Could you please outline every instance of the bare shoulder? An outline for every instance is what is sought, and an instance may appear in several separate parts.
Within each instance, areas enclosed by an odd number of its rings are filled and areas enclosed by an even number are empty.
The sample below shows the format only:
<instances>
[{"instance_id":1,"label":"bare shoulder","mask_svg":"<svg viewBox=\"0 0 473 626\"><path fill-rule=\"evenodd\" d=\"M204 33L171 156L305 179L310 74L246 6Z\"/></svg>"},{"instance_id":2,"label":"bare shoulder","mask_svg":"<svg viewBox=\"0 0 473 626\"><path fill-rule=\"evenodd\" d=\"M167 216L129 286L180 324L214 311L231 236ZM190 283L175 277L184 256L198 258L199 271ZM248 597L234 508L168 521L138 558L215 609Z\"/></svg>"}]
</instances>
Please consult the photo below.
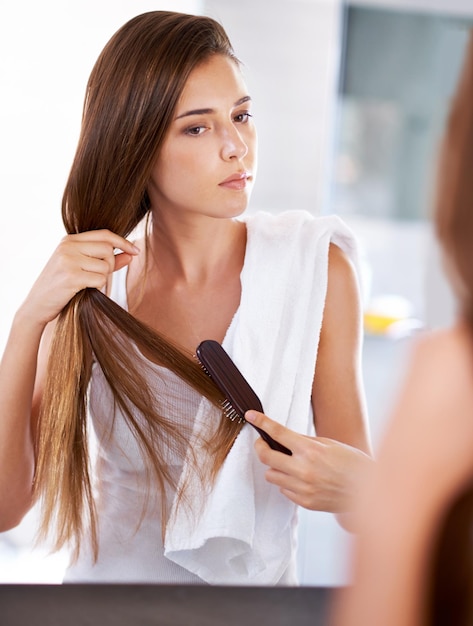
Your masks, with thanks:
<instances>
[{"instance_id":1,"label":"bare shoulder","mask_svg":"<svg viewBox=\"0 0 473 626\"><path fill-rule=\"evenodd\" d=\"M432 380L442 379L443 383L441 387L450 395L454 389L458 392L461 388L473 400L473 336L464 324L458 323L450 328L432 332L419 337L414 344L412 354L412 368L421 375L432 378Z\"/></svg>"},{"instance_id":2,"label":"bare shoulder","mask_svg":"<svg viewBox=\"0 0 473 626\"><path fill-rule=\"evenodd\" d=\"M473 443L473 347L471 334L464 325L458 324L451 328L433 332L419 339L414 346L408 384L411 396L417 394L419 404L425 407L427 412L444 431L444 436L450 436L454 442L458 437L465 437Z\"/></svg>"},{"instance_id":3,"label":"bare shoulder","mask_svg":"<svg viewBox=\"0 0 473 626\"><path fill-rule=\"evenodd\" d=\"M453 410L461 411L464 407L473 412L473 345L471 335L466 327L460 323L450 328L427 333L418 337L413 344L411 356L406 375L406 389L412 396L417 395L420 402L434 410L437 406L436 414L441 410L447 411L447 420Z\"/></svg>"},{"instance_id":4,"label":"bare shoulder","mask_svg":"<svg viewBox=\"0 0 473 626\"><path fill-rule=\"evenodd\" d=\"M329 275L329 281L339 283L348 282L352 282L356 275L354 266L348 255L337 245L333 243L330 243L329 250L329 265L328 269Z\"/></svg>"},{"instance_id":5,"label":"bare shoulder","mask_svg":"<svg viewBox=\"0 0 473 626\"><path fill-rule=\"evenodd\" d=\"M360 307L360 292L355 267L346 253L339 247L332 243L329 248L328 279L327 291L322 330L322 342L327 335L339 337L342 344L346 346L346 341L358 338L361 312Z\"/></svg>"},{"instance_id":6,"label":"bare shoulder","mask_svg":"<svg viewBox=\"0 0 473 626\"><path fill-rule=\"evenodd\" d=\"M404 466L415 474L426 478L435 474L437 480L451 485L471 475L473 468L473 351L470 335L465 327L458 325L449 329L426 334L416 340L405 374L405 380L395 405L390 425L384 442L382 454L402 454Z\"/></svg>"},{"instance_id":7,"label":"bare shoulder","mask_svg":"<svg viewBox=\"0 0 473 626\"><path fill-rule=\"evenodd\" d=\"M434 331L419 335L417 342L417 348L420 353L424 353L431 352L430 356L435 352L446 349L455 353L465 355L470 354L473 348L473 338L465 323L458 322L450 327Z\"/></svg>"},{"instance_id":8,"label":"bare shoulder","mask_svg":"<svg viewBox=\"0 0 473 626\"><path fill-rule=\"evenodd\" d=\"M327 292L328 306L335 306L353 304L359 299L359 294L358 281L355 268L353 263L349 257L340 247L333 243L329 245L328 264L328 288Z\"/></svg>"}]
</instances>

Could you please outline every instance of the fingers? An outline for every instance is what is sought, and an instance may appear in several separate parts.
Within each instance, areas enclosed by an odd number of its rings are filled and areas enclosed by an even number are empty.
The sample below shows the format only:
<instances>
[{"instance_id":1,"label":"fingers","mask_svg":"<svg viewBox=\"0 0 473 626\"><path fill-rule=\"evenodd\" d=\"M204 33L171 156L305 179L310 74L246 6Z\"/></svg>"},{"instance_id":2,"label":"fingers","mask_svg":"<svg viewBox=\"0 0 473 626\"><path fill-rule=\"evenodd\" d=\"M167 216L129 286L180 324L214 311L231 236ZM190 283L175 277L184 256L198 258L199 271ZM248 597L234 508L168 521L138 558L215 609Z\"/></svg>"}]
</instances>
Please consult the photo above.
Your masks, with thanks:
<instances>
[{"instance_id":1,"label":"fingers","mask_svg":"<svg viewBox=\"0 0 473 626\"><path fill-rule=\"evenodd\" d=\"M62 241L58 249L58 254L63 256L65 261L68 261L82 271L101 275L106 279L108 274L120 269L131 261L132 257L139 253L139 249L132 243L118 235L106 230L100 230L66 236ZM116 254L116 250L123 251ZM97 286L95 284L83 286Z\"/></svg>"},{"instance_id":2,"label":"fingers","mask_svg":"<svg viewBox=\"0 0 473 626\"><path fill-rule=\"evenodd\" d=\"M104 242L116 249L118 249L133 256L139 253L139 249L131 242L117 234L105 229L89 231L73 235L69 235L64 238L66 240L70 238L80 242Z\"/></svg>"},{"instance_id":3,"label":"fingers","mask_svg":"<svg viewBox=\"0 0 473 626\"><path fill-rule=\"evenodd\" d=\"M130 263L131 259L139 253L139 249L126 239L108 230L99 230L64 236L30 291L26 305L33 311L32 318L36 316L41 323L46 323L54 319L75 294L85 288L90 287L100 289L104 287L110 274Z\"/></svg>"},{"instance_id":4,"label":"fingers","mask_svg":"<svg viewBox=\"0 0 473 626\"><path fill-rule=\"evenodd\" d=\"M278 488L283 495L295 503L307 509L337 512L346 509L348 500L347 495L348 482L347 477L353 464L353 457L361 452L334 440L310 437L294 432L259 412L250 411L244 416L248 421L264 430L277 441L291 449L293 454L289 456L273 450L260 438L255 443L255 450L261 462L268 467L265 473L265 479Z\"/></svg>"},{"instance_id":5,"label":"fingers","mask_svg":"<svg viewBox=\"0 0 473 626\"><path fill-rule=\"evenodd\" d=\"M274 438L277 439L277 436L283 437L292 432L287 428L271 419L264 414L255 410L250 410L245 413L245 420L264 430Z\"/></svg>"},{"instance_id":6,"label":"fingers","mask_svg":"<svg viewBox=\"0 0 473 626\"><path fill-rule=\"evenodd\" d=\"M115 258L117 250L127 255L121 262L123 267L125 259L131 260L131 258L139 253L139 249L132 243L120 236L107 230L100 230L81 233L74 235L68 235L61 242L60 247L69 252L79 254L84 257L88 257L105 260L108 264L109 272L115 271ZM84 266L83 269L88 269Z\"/></svg>"},{"instance_id":7,"label":"fingers","mask_svg":"<svg viewBox=\"0 0 473 626\"><path fill-rule=\"evenodd\" d=\"M123 252L121 253L115 254L114 259L114 267L113 271L117 271L125 266L129 264L132 258L132 255Z\"/></svg>"},{"instance_id":8,"label":"fingers","mask_svg":"<svg viewBox=\"0 0 473 626\"><path fill-rule=\"evenodd\" d=\"M252 410L246 412L245 417L246 420L264 431L269 435L277 442L294 452L293 446L297 446L300 438L300 435L271 419L262 413Z\"/></svg>"}]
</instances>

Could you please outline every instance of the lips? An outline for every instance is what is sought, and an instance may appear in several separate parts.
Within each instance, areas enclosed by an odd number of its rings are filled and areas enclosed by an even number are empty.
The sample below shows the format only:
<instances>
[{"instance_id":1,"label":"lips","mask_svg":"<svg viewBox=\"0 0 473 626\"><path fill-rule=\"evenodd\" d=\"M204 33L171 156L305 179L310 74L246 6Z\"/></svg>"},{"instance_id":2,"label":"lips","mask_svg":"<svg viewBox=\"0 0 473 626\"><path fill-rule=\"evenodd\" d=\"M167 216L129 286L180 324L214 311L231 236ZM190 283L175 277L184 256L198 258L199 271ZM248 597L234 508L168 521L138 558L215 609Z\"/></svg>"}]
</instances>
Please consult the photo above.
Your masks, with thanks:
<instances>
[{"instance_id":1,"label":"lips","mask_svg":"<svg viewBox=\"0 0 473 626\"><path fill-rule=\"evenodd\" d=\"M251 178L250 174L247 172L240 172L230 176L219 184L220 187L224 187L229 189L240 190L244 189L246 187L247 183Z\"/></svg>"}]
</instances>

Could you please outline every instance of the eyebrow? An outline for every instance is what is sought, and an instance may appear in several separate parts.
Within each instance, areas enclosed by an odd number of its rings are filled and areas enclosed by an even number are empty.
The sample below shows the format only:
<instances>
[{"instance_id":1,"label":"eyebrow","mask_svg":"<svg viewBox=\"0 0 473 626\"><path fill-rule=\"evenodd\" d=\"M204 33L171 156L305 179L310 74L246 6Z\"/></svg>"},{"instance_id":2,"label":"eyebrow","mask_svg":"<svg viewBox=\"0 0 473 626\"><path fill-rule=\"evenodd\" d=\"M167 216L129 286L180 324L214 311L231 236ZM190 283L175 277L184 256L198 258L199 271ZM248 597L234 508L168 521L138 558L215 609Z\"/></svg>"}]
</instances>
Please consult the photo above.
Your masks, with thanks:
<instances>
[{"instance_id":1,"label":"eyebrow","mask_svg":"<svg viewBox=\"0 0 473 626\"><path fill-rule=\"evenodd\" d=\"M188 111L176 117L175 120L190 116L196 115L211 114L215 113L215 110L211 108L204 108L198 109ZM246 102L251 101L251 96L248 95L241 98L234 103L235 108L245 103Z\"/></svg>"}]
</instances>

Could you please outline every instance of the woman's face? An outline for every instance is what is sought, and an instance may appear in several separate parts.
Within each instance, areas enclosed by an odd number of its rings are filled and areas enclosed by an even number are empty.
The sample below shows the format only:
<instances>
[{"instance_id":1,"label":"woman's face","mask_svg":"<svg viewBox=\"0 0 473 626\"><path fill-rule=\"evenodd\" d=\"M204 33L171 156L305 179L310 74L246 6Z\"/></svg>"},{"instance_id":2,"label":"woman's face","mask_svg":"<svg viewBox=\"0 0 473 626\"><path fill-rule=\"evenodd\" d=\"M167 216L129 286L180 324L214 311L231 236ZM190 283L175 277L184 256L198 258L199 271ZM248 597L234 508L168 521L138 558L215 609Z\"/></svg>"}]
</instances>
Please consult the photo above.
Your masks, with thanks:
<instances>
[{"instance_id":1,"label":"woman's face","mask_svg":"<svg viewBox=\"0 0 473 626\"><path fill-rule=\"evenodd\" d=\"M237 63L224 56L216 55L194 69L190 75L177 106L174 117L160 153L154 165L148 190L153 210L159 215L198 214L214 217L233 217L241 214L247 207L256 171L257 140L255 127L250 114L251 101Z\"/></svg>"}]
</instances>

